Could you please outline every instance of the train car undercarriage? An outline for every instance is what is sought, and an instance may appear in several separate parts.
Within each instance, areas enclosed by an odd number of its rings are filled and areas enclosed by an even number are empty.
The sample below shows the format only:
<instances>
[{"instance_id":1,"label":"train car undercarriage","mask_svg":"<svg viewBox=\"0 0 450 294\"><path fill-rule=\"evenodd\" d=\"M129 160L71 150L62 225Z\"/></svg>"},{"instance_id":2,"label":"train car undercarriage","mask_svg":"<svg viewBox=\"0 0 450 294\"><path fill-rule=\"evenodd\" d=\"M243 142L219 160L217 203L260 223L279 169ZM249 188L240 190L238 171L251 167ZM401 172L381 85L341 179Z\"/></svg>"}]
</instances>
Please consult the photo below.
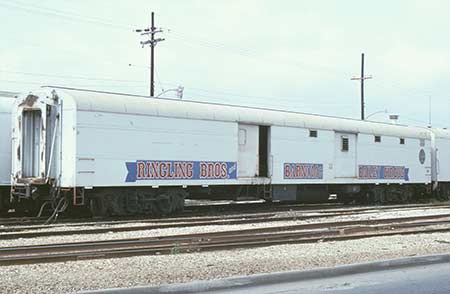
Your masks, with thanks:
<instances>
[{"instance_id":1,"label":"train car undercarriage","mask_svg":"<svg viewBox=\"0 0 450 294\"><path fill-rule=\"evenodd\" d=\"M348 185L298 185L228 186L192 187L183 188L179 187L143 188L109 187L89 189L79 188L75 189L61 189L53 192L51 187L41 186L28 198L21 198L13 197L13 202L9 202L9 194L5 197L5 189L1 189L0 211L4 213L10 208L14 208L17 212L30 215L59 214L66 211L72 214L77 214L77 211L84 211L89 210L93 216L117 216L154 215L161 216L179 213L183 211L185 199L231 200L246 199L264 199L270 202L308 203L323 203L332 201L347 204L373 204L377 205L390 204L401 204L428 199L432 197L444 201L450 200L450 183L440 183L437 190L431 193L431 185L417 184L404 184L374 185L370 184L358 185L354 184ZM52 195L44 197L42 195Z\"/></svg>"}]
</instances>

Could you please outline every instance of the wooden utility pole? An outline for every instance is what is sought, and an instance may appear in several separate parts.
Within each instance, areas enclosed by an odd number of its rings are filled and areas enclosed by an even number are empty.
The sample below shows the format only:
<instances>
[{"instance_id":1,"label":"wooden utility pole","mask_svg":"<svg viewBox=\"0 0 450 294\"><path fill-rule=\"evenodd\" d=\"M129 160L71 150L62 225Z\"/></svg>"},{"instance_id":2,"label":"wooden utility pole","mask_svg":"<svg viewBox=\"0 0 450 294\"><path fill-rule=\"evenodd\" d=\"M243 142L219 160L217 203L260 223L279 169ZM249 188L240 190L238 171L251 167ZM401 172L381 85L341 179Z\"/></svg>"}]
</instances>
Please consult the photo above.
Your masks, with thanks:
<instances>
[{"instance_id":1,"label":"wooden utility pole","mask_svg":"<svg viewBox=\"0 0 450 294\"><path fill-rule=\"evenodd\" d=\"M138 29L134 31L137 32L141 33L141 35L148 35L150 36L150 40L140 42L143 48L145 45L149 44L151 49L150 64L150 96L154 98L154 75L155 61L154 63L155 57L154 59L155 51L155 47L157 43L166 40L162 38L159 38L155 39L155 34L158 33L162 32L162 30L155 27L154 14L152 11L151 16L151 25L149 28L143 29Z\"/></svg>"},{"instance_id":2,"label":"wooden utility pole","mask_svg":"<svg viewBox=\"0 0 450 294\"><path fill-rule=\"evenodd\" d=\"M361 58L361 76L359 77L354 77L350 79L353 80L360 80L361 84L361 120L364 120L365 118L365 111L364 92L364 80L368 79L372 79L372 76L364 76L364 53L362 53Z\"/></svg>"},{"instance_id":3,"label":"wooden utility pole","mask_svg":"<svg viewBox=\"0 0 450 294\"><path fill-rule=\"evenodd\" d=\"M431 129L432 125L432 103L431 96L429 96L429 126Z\"/></svg>"},{"instance_id":4,"label":"wooden utility pole","mask_svg":"<svg viewBox=\"0 0 450 294\"><path fill-rule=\"evenodd\" d=\"M152 12L151 15L151 38L150 42L151 46L151 51L150 70L151 70L150 77L150 96L153 97L154 97L154 46L154 39L155 32L154 19L154 12Z\"/></svg>"}]
</instances>

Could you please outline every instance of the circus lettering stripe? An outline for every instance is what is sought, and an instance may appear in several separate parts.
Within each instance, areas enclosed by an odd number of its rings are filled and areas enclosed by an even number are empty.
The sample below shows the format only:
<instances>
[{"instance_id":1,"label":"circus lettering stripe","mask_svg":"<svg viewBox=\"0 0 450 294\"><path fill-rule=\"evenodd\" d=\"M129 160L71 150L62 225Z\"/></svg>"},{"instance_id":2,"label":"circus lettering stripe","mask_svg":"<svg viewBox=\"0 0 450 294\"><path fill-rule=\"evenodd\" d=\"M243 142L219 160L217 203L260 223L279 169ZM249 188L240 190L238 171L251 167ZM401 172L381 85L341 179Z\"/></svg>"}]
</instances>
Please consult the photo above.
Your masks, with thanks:
<instances>
[{"instance_id":1,"label":"circus lettering stripe","mask_svg":"<svg viewBox=\"0 0 450 294\"><path fill-rule=\"evenodd\" d=\"M138 160L134 162L126 162L126 166L128 173L125 180L127 182L134 182L144 180L199 180L203 179L212 180L235 179L237 178L237 162L209 161L172 161L150 160Z\"/></svg>"},{"instance_id":2,"label":"circus lettering stripe","mask_svg":"<svg viewBox=\"0 0 450 294\"><path fill-rule=\"evenodd\" d=\"M314 163L284 163L284 179L323 179L323 165Z\"/></svg>"},{"instance_id":3,"label":"circus lettering stripe","mask_svg":"<svg viewBox=\"0 0 450 294\"><path fill-rule=\"evenodd\" d=\"M402 166L394 166L372 165L359 165L359 169L358 178L361 179L402 179L409 182L409 168Z\"/></svg>"}]
</instances>

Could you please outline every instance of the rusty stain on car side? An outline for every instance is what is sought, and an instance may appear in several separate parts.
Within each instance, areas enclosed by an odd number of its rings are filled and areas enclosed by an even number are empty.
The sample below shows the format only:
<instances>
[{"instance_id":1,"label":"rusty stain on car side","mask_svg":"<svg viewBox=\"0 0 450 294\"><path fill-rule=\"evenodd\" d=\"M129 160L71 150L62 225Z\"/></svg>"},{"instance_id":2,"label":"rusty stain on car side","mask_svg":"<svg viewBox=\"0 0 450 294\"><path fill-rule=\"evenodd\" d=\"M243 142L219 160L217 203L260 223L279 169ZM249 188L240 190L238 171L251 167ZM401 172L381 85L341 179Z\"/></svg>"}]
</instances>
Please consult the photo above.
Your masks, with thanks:
<instances>
[{"instance_id":1,"label":"rusty stain on car side","mask_svg":"<svg viewBox=\"0 0 450 294\"><path fill-rule=\"evenodd\" d=\"M39 97L31 94L27 96L24 101L20 104L19 105L19 106L23 106L32 107L37 100L38 98Z\"/></svg>"}]
</instances>

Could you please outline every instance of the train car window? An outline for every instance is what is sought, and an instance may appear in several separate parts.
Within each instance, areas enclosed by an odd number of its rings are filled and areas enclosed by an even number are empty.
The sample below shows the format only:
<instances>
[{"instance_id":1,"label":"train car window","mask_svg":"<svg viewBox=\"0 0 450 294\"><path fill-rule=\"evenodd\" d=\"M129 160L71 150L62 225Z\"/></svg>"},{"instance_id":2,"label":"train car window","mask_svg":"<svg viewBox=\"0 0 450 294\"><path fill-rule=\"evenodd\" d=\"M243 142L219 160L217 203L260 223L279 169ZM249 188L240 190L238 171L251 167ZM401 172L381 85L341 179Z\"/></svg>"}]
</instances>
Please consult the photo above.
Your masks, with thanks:
<instances>
[{"instance_id":1,"label":"train car window","mask_svg":"<svg viewBox=\"0 0 450 294\"><path fill-rule=\"evenodd\" d=\"M349 141L348 137L341 137L341 151L344 152L348 152L349 150Z\"/></svg>"},{"instance_id":2,"label":"train car window","mask_svg":"<svg viewBox=\"0 0 450 294\"><path fill-rule=\"evenodd\" d=\"M309 130L309 137L317 137L318 135L318 134L317 130Z\"/></svg>"},{"instance_id":3,"label":"train car window","mask_svg":"<svg viewBox=\"0 0 450 294\"><path fill-rule=\"evenodd\" d=\"M420 139L420 146L423 147L425 146L425 140L424 139Z\"/></svg>"},{"instance_id":4,"label":"train car window","mask_svg":"<svg viewBox=\"0 0 450 294\"><path fill-rule=\"evenodd\" d=\"M381 142L381 136L374 136L374 142L378 142L377 143Z\"/></svg>"},{"instance_id":5,"label":"train car window","mask_svg":"<svg viewBox=\"0 0 450 294\"><path fill-rule=\"evenodd\" d=\"M241 145L245 145L246 143L246 130L244 129L239 129L238 144Z\"/></svg>"},{"instance_id":6,"label":"train car window","mask_svg":"<svg viewBox=\"0 0 450 294\"><path fill-rule=\"evenodd\" d=\"M405 139L404 138L400 138L400 144L404 145L405 143Z\"/></svg>"}]
</instances>

